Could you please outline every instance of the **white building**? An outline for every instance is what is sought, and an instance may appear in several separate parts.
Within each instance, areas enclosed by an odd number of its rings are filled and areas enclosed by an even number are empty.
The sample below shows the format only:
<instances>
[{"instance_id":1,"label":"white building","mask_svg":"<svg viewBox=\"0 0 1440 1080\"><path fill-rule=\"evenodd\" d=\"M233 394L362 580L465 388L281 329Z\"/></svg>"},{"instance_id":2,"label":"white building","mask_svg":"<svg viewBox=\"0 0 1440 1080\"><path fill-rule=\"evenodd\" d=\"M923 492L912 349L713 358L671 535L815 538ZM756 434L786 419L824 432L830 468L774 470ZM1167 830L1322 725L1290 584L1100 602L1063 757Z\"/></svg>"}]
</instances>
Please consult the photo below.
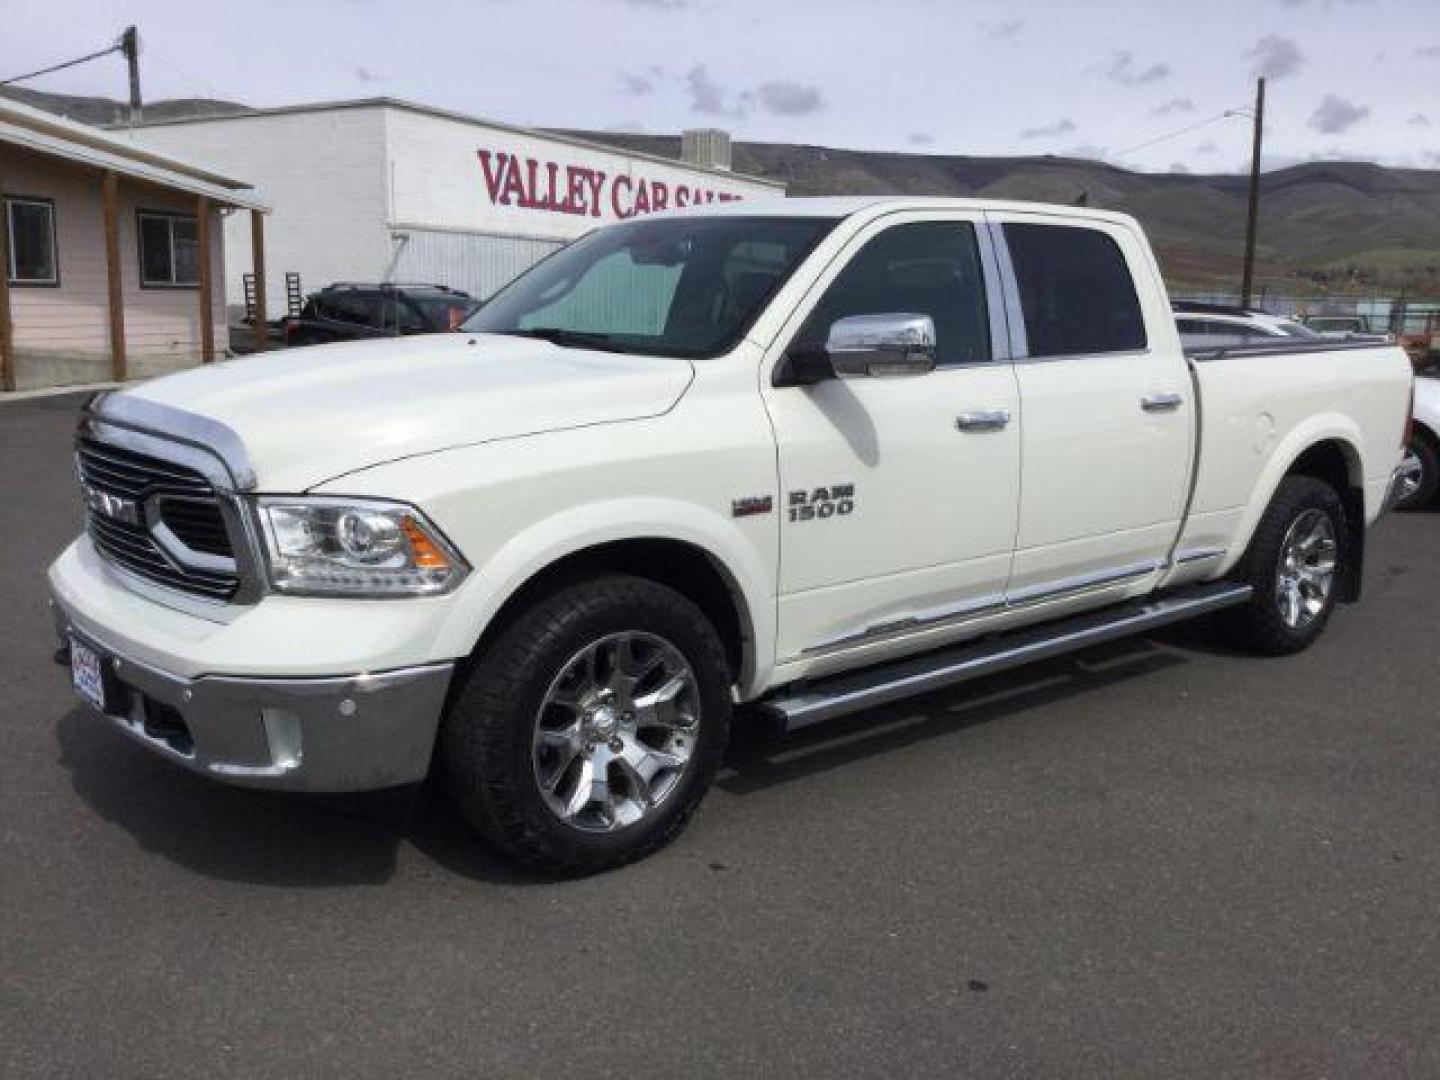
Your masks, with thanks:
<instances>
[{"instance_id":1,"label":"white building","mask_svg":"<svg viewBox=\"0 0 1440 1080\"><path fill-rule=\"evenodd\" d=\"M506 125L392 99L369 99L270 109L217 117L143 123L129 130L131 138L155 150L187 156L248 179L263 189L272 212L266 253L269 312L283 313L285 274L298 273L307 292L336 281L441 283L484 298L554 249L601 224L660 209L707 201L784 195L783 185L708 166L618 150L573 138ZM231 307L242 305L245 260L237 258L226 281ZM248 252L250 240L243 221L226 226L226 251ZM691 140L691 145L712 146L713 140Z\"/></svg>"}]
</instances>

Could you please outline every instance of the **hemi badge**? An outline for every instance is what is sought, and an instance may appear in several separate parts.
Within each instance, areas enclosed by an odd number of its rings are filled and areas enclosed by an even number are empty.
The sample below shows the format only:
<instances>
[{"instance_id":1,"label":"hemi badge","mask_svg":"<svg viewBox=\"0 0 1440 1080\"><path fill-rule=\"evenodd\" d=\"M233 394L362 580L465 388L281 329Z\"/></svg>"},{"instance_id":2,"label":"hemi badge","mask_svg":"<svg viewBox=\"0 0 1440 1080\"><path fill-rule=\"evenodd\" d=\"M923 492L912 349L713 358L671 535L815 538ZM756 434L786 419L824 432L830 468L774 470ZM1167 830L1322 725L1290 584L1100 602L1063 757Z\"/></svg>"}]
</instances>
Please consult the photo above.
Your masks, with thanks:
<instances>
[{"instance_id":1,"label":"hemi badge","mask_svg":"<svg viewBox=\"0 0 1440 1080\"><path fill-rule=\"evenodd\" d=\"M737 518L771 513L773 509L773 500L770 495L745 497L733 500L732 505L732 515Z\"/></svg>"}]
</instances>

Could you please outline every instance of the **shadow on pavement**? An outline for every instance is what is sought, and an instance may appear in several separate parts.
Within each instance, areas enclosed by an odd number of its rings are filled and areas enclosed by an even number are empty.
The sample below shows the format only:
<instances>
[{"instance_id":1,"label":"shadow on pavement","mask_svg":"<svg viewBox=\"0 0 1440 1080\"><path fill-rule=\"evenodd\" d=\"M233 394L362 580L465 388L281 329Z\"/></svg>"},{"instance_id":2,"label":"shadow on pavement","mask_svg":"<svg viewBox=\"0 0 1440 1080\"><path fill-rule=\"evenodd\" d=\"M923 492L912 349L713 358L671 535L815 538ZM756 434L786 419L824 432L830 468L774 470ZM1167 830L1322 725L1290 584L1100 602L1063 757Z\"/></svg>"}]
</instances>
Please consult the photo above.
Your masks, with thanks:
<instances>
[{"instance_id":1,"label":"shadow on pavement","mask_svg":"<svg viewBox=\"0 0 1440 1080\"><path fill-rule=\"evenodd\" d=\"M470 834L431 784L371 793L316 795L248 790L202 778L153 756L84 708L75 708L59 721L60 764L69 772L74 790L98 816L126 831L142 848L210 878L291 887L330 887L385 883L394 876L401 845L408 842L451 872L491 883L523 884L533 880L504 861Z\"/></svg>"},{"instance_id":2,"label":"shadow on pavement","mask_svg":"<svg viewBox=\"0 0 1440 1080\"><path fill-rule=\"evenodd\" d=\"M1144 638L1121 641L1062 658L962 684L958 687L857 714L784 736L765 720L742 716L736 724L726 764L716 785L731 794L744 795L923 742L1185 663L1185 657Z\"/></svg>"},{"instance_id":3,"label":"shadow on pavement","mask_svg":"<svg viewBox=\"0 0 1440 1080\"><path fill-rule=\"evenodd\" d=\"M281 886L318 888L385 883L395 875L401 845L409 844L444 869L473 880L511 886L543 883L549 880L514 867L468 831L434 780L406 789L354 795L306 795L247 790L202 778L157 758L83 708L75 708L59 721L60 764L69 772L75 791L98 816L126 831L144 849L210 878ZM733 795L744 795L847 764L1185 663L1184 655L1148 638L1121 642L869 712L785 737L754 714L738 715L729 754L716 786Z\"/></svg>"}]
</instances>

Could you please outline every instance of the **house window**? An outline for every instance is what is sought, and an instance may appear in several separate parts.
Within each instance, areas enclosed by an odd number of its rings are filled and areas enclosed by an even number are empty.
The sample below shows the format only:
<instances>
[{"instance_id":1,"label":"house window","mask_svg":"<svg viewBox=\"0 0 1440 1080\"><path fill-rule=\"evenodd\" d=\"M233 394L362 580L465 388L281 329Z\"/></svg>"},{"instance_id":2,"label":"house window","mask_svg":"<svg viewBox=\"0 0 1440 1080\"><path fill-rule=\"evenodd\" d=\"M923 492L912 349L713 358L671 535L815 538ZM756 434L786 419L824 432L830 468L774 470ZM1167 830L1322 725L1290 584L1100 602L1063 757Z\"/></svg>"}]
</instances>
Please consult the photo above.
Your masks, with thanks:
<instances>
[{"instance_id":1,"label":"house window","mask_svg":"<svg viewBox=\"0 0 1440 1080\"><path fill-rule=\"evenodd\" d=\"M194 216L160 212L140 211L138 217L139 249L142 286L151 287L188 287L198 285L199 261L197 220Z\"/></svg>"},{"instance_id":2,"label":"house window","mask_svg":"<svg viewBox=\"0 0 1440 1080\"><path fill-rule=\"evenodd\" d=\"M3 200L8 238L8 281L15 285L59 285L53 202L49 200L19 197L8 197Z\"/></svg>"}]
</instances>

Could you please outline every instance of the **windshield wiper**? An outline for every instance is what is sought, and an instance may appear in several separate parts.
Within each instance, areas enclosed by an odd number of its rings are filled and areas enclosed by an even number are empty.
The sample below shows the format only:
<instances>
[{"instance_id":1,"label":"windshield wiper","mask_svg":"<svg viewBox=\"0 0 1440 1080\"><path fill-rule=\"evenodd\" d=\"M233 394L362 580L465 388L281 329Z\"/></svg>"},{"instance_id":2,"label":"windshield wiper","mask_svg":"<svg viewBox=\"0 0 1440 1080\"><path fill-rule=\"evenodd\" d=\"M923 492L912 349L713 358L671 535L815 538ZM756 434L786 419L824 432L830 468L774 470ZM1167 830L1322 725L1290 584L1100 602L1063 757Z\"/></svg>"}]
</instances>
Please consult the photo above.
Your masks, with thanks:
<instances>
[{"instance_id":1,"label":"windshield wiper","mask_svg":"<svg viewBox=\"0 0 1440 1080\"><path fill-rule=\"evenodd\" d=\"M510 336L516 336L543 340L561 347L574 348L589 348L604 351L623 353L629 350L615 342L613 336L608 334L577 331L554 327L537 327L488 332Z\"/></svg>"}]
</instances>

